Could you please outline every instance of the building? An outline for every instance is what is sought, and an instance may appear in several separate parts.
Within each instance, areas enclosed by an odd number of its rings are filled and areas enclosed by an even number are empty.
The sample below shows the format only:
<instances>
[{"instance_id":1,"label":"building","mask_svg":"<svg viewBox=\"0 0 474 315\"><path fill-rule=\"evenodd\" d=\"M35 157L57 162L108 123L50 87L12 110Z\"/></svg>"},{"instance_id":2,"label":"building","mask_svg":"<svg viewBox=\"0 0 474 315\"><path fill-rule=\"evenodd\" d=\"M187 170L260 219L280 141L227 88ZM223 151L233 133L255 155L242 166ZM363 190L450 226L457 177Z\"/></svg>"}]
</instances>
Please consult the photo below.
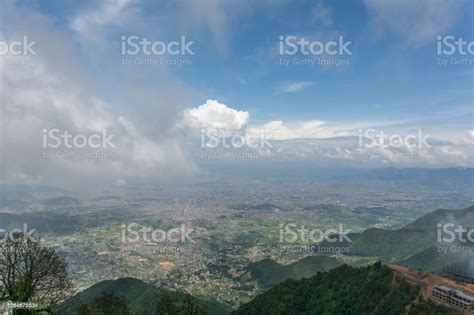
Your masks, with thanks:
<instances>
[{"instance_id":1,"label":"building","mask_svg":"<svg viewBox=\"0 0 474 315\"><path fill-rule=\"evenodd\" d=\"M469 313L473 311L474 307L474 296L470 295L458 290L453 289L449 287L441 285L437 285L432 291L431 299L436 302L440 302L454 309L461 311L465 313Z\"/></svg>"},{"instance_id":2,"label":"building","mask_svg":"<svg viewBox=\"0 0 474 315\"><path fill-rule=\"evenodd\" d=\"M446 268L443 272L443 276L447 278L463 284L474 284L474 275L452 267L450 268Z\"/></svg>"}]
</instances>

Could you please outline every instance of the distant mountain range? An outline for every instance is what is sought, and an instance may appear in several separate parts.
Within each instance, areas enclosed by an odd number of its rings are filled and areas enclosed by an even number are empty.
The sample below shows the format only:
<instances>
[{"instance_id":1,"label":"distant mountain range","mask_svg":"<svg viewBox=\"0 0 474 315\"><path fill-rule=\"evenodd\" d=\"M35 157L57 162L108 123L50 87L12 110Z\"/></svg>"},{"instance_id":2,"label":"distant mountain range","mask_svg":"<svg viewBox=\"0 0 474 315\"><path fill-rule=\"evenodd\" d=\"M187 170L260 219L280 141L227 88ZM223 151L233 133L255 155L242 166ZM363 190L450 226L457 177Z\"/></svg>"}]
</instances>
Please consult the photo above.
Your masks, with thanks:
<instances>
[{"instance_id":1,"label":"distant mountain range","mask_svg":"<svg viewBox=\"0 0 474 315\"><path fill-rule=\"evenodd\" d=\"M400 146L394 146L366 145L370 143L366 138L361 145L361 139L357 136L343 136L320 139L304 138L284 140L270 140L271 146L228 148L221 147L210 149L195 150L195 154L201 156L216 156L233 157L219 161L225 164L239 162L244 163L249 156L255 160L260 159L266 162L272 161L287 162L315 162L319 165L329 166L333 165L346 166L365 166L374 167L395 166L400 167L434 165L438 167L461 166L472 166L473 153L471 149L472 141L462 141L458 143L446 141L440 141L433 139L429 142L429 146L423 146L411 148L404 145ZM449 153L456 152L456 154Z\"/></svg>"},{"instance_id":2,"label":"distant mountain range","mask_svg":"<svg viewBox=\"0 0 474 315\"><path fill-rule=\"evenodd\" d=\"M458 184L474 186L474 168L464 168L460 167L444 168L431 169L427 168L419 168L415 167L409 168L404 168L386 167L384 168L378 168L367 172L365 176L368 178L385 181L402 181L412 183L420 183L424 185L445 185L450 186Z\"/></svg>"}]
</instances>

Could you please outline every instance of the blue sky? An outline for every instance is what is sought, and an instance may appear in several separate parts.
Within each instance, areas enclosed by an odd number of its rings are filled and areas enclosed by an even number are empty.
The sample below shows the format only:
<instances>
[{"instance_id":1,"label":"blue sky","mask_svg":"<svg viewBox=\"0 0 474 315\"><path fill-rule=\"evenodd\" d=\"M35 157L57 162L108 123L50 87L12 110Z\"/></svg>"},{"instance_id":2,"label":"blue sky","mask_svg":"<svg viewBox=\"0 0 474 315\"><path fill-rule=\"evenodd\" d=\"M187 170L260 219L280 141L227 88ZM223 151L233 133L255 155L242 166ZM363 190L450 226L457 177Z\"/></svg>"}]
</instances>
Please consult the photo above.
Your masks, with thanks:
<instances>
[{"instance_id":1,"label":"blue sky","mask_svg":"<svg viewBox=\"0 0 474 315\"><path fill-rule=\"evenodd\" d=\"M219 1L196 1L195 7L204 7L193 22L193 8L184 1L128 1L116 23L112 21L99 26L105 34L103 40L108 42L103 53L109 58L120 58L120 35L132 34L156 40L172 40L184 35L194 42L193 47L195 53L192 66L175 67L170 69L183 84L196 91L186 106L195 106L209 99L217 99L237 109L250 111L254 120L278 119L291 120L318 119L343 122L428 116L446 118L444 111L472 106L472 66L437 66L436 35L452 35L472 41L473 17L472 3L460 1L421 1L419 5L412 5L411 1L362 1ZM341 35L351 42L350 65L337 67L283 66L278 64L277 38L281 35L295 35L310 38L336 38ZM59 27L75 36L70 29L70 22L79 15L104 9L100 2L52 1L22 1L50 16ZM97 69L96 59L84 57L83 64L88 64L102 80L98 90L108 98L114 98L113 84L117 70L115 64ZM275 93L280 87L299 82L311 82L307 87L293 93ZM465 127L472 122L472 115L457 117L457 123ZM325 11L325 18L316 18L318 8ZM419 15L432 14L424 21ZM93 42L86 48L96 50Z\"/></svg>"},{"instance_id":2,"label":"blue sky","mask_svg":"<svg viewBox=\"0 0 474 315\"><path fill-rule=\"evenodd\" d=\"M474 7L471 1L411 0L315 0L311 1L267 0L194 0L158 1L142 0L63 1L2 0L2 38L6 42L27 38L36 42L37 55L31 56L29 65L4 65L3 76L11 85L6 96L12 103L3 103L8 109L11 128L27 121L31 129L21 135L23 139L35 139L35 130L60 126L78 132L110 128L127 144L120 153L126 158L110 165L110 173L129 167L131 172L147 172L146 166L157 170L170 169L174 164L185 165L191 172L194 167L187 144L189 139L199 137L200 129L210 126L247 134L270 126L278 140L306 138L323 139L357 134L359 129L375 128L393 134L407 134L422 128L438 141L452 141L449 148L439 147L437 152L431 152L429 163L464 165L471 159L474 137L473 102L473 53L462 55L458 49L450 56L437 54L438 36L451 36L469 43L473 42ZM126 65L135 58L148 59L146 55L122 55L121 44L124 37L135 36L165 43L180 40L183 35L191 45L194 55L151 55L152 59L188 60L190 65ZM351 54L306 56L299 51L296 55L280 55L280 36L327 43L341 39L349 44ZM282 65L282 59L291 62L291 58L346 62L342 65ZM33 144L17 145L19 139L10 139L26 153ZM440 59L469 63L439 65ZM12 153L12 163L31 165L31 161L17 161ZM44 169L45 163L36 161L38 169ZM19 107L28 114L21 117Z\"/></svg>"}]
</instances>

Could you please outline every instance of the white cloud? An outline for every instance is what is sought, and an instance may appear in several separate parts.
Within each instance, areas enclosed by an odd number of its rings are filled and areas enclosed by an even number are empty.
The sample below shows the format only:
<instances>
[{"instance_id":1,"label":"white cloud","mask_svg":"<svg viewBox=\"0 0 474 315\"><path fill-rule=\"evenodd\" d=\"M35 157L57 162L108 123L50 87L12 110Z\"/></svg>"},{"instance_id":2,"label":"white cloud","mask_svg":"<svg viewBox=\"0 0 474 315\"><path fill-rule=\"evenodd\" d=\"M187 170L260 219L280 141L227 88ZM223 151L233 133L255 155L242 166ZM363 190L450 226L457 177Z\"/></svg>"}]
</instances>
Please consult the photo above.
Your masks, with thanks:
<instances>
[{"instance_id":1,"label":"white cloud","mask_svg":"<svg viewBox=\"0 0 474 315\"><path fill-rule=\"evenodd\" d=\"M1 63L2 89L0 89L1 135L2 168L0 168L0 178L30 181L41 180L64 184L70 182L70 178L74 178L75 182L93 178L95 183L101 179L108 180L112 178L132 176L166 176L189 174L194 170L194 165L188 158L178 134L174 133L175 121L169 128L151 136L143 131L147 127L142 124L134 123L131 115L118 116L112 111L111 104L94 95L89 88L87 77L80 71L81 67L76 62L70 39L56 28L48 18L37 13L8 6L5 15L12 18L4 21L12 27L4 34L7 40L27 33L30 39L38 42L37 55L29 57L28 62L17 64ZM74 134L90 135L106 129L108 134L114 134L113 142L117 146L106 151L112 154L111 158L78 159L74 158L45 158L44 152L58 152L43 147L42 129L58 129ZM164 113L160 119L171 121L179 110L175 109L176 113ZM67 150L63 147L58 151L81 152L77 149ZM24 20L18 21L17 16L23 16ZM94 150L85 148L88 153ZM5 58L13 57L6 54ZM94 151L103 152L107 150Z\"/></svg>"},{"instance_id":2,"label":"white cloud","mask_svg":"<svg viewBox=\"0 0 474 315\"><path fill-rule=\"evenodd\" d=\"M467 133L466 137L464 138L463 139L465 143L469 144L474 145L474 130L468 130Z\"/></svg>"},{"instance_id":3,"label":"white cloud","mask_svg":"<svg viewBox=\"0 0 474 315\"><path fill-rule=\"evenodd\" d=\"M284 122L280 120L270 121L261 125L256 124L252 122L250 115L247 111L240 111L232 108L215 100L207 100L206 103L194 108L189 108L184 110L180 127L187 131L192 144L193 141L203 141L200 138L202 131L207 131L212 129L214 135L226 137L241 136L250 141L263 138L273 141L308 139L325 139L350 135L350 133L342 130L337 130L329 128L324 121L316 120Z\"/></svg>"},{"instance_id":4,"label":"white cloud","mask_svg":"<svg viewBox=\"0 0 474 315\"><path fill-rule=\"evenodd\" d=\"M216 100L207 100L206 103L194 108L188 108L183 113L184 124L193 128L210 128L217 129L223 132L230 133L243 129L248 122L250 116L247 111L239 111L220 103Z\"/></svg>"},{"instance_id":5,"label":"white cloud","mask_svg":"<svg viewBox=\"0 0 474 315\"><path fill-rule=\"evenodd\" d=\"M314 82L304 81L300 81L296 82L289 82L281 85L275 88L275 92L272 94L277 95L288 93L295 93L303 91L304 89L313 85L314 85Z\"/></svg>"},{"instance_id":6,"label":"white cloud","mask_svg":"<svg viewBox=\"0 0 474 315\"><path fill-rule=\"evenodd\" d=\"M428 165L439 166L472 166L473 152L471 147L474 131L469 130L466 138L451 141L429 138L429 143L431 147L411 148L404 145L400 147L360 147L357 128L375 128L379 131L383 130L386 135L395 134L411 134L412 130L406 130L406 120L392 121L381 121L363 122L348 124L329 124L322 120L290 121L275 120L262 124L255 124L247 112L236 110L217 101L208 100L205 104L195 108L190 108L184 111L182 125L194 129L194 141L198 137L202 128L214 128L224 132L227 137L237 134L249 140L258 138L262 136L270 141L273 147L244 148L245 152L258 154L264 152L267 159L282 161L295 161L304 160L331 164L346 163L353 163L372 167L385 165L410 166L424 166ZM226 153L233 148L216 147L217 152ZM410 120L410 126L417 122Z\"/></svg>"},{"instance_id":7,"label":"white cloud","mask_svg":"<svg viewBox=\"0 0 474 315\"><path fill-rule=\"evenodd\" d=\"M307 138L320 139L348 135L346 131L338 131L327 128L324 121L314 120L284 123L280 120L271 121L262 125L256 125L251 123L250 114L246 111L240 111L232 108L215 100L207 100L206 103L194 108L188 108L183 111L183 116L181 126L191 128L196 132L201 130L214 129L224 135L230 136L231 134L260 135L262 131L274 140L302 139Z\"/></svg>"},{"instance_id":8,"label":"white cloud","mask_svg":"<svg viewBox=\"0 0 474 315\"><path fill-rule=\"evenodd\" d=\"M263 130L266 136L270 136L272 140L308 139L318 139L329 138L348 135L349 133L342 131L334 131L326 128L324 121L316 120L289 123L285 124L282 120L277 121L272 121L260 127L249 128L247 133L257 135Z\"/></svg>"},{"instance_id":9,"label":"white cloud","mask_svg":"<svg viewBox=\"0 0 474 315\"><path fill-rule=\"evenodd\" d=\"M443 34L451 28L457 20L458 15L462 13L462 5L464 1L424 0L413 1L411 0L388 0L384 1L374 0L363 0L372 19L374 31L380 35L386 32L394 34L400 37L405 44L409 46L419 46L436 41L436 35Z\"/></svg>"}]
</instances>

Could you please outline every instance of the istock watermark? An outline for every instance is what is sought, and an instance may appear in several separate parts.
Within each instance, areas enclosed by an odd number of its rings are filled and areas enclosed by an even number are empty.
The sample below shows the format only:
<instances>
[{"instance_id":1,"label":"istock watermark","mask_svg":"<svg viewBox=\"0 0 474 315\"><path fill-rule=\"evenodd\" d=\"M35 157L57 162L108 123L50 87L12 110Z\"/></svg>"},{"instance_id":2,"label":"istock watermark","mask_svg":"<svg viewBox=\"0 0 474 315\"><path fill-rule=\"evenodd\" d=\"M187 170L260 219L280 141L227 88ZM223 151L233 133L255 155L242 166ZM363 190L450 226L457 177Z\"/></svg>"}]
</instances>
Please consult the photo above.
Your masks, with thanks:
<instances>
[{"instance_id":1,"label":"istock watermark","mask_svg":"<svg viewBox=\"0 0 474 315\"><path fill-rule=\"evenodd\" d=\"M33 56L38 55L34 49L35 44L36 46L36 41L29 40L27 36L23 36L22 40L0 41L0 63L4 65L26 64L30 62L29 56Z\"/></svg>"},{"instance_id":2,"label":"istock watermark","mask_svg":"<svg viewBox=\"0 0 474 315\"><path fill-rule=\"evenodd\" d=\"M123 224L121 227L121 233L122 251L130 253L140 253L146 255L177 255L184 254L188 249L188 247L183 245L196 243L195 242L190 235L195 231L184 223L179 227L178 227L167 230L159 229L153 229L137 223L133 223L129 224Z\"/></svg>"},{"instance_id":3,"label":"istock watermark","mask_svg":"<svg viewBox=\"0 0 474 315\"><path fill-rule=\"evenodd\" d=\"M10 240L11 241L15 242L22 241L26 242L29 241L35 241L39 238L35 235L36 231L35 229L28 229L28 227L26 223L24 223L22 229L16 228L8 230L2 229L0 227L0 245L5 243Z\"/></svg>"},{"instance_id":4,"label":"istock watermark","mask_svg":"<svg viewBox=\"0 0 474 315\"><path fill-rule=\"evenodd\" d=\"M468 41L460 37L456 37L452 35L448 35L444 36L438 35L437 38L437 46L436 44L438 58L436 63L440 66L472 66L474 62L474 41Z\"/></svg>"},{"instance_id":5,"label":"istock watermark","mask_svg":"<svg viewBox=\"0 0 474 315\"><path fill-rule=\"evenodd\" d=\"M122 65L126 65L130 67L146 65L150 66L171 65L181 66L184 65L191 65L193 61L185 56L193 56L195 52L191 49L194 43L193 41L188 41L185 36L181 36L179 41L152 41L145 37L141 37L136 35L123 35L121 38L121 52L122 56L134 56L127 58L122 58Z\"/></svg>"},{"instance_id":6,"label":"istock watermark","mask_svg":"<svg viewBox=\"0 0 474 315\"><path fill-rule=\"evenodd\" d=\"M83 148L87 147L94 148L115 148L115 144L111 140L116 136L112 134L108 135L106 129L103 129L101 133L95 133L87 136L83 134L73 134L66 130L62 131L59 129L42 129L43 137L43 148L58 148L62 147L69 148Z\"/></svg>"},{"instance_id":7,"label":"istock watermark","mask_svg":"<svg viewBox=\"0 0 474 315\"><path fill-rule=\"evenodd\" d=\"M28 229L27 223L24 223L22 229L18 228L15 228L7 230L0 228L0 253L13 253L20 254L26 251L33 250L25 246L16 246L22 243L36 242L39 240L39 236L35 229Z\"/></svg>"},{"instance_id":8,"label":"istock watermark","mask_svg":"<svg viewBox=\"0 0 474 315\"><path fill-rule=\"evenodd\" d=\"M453 223L437 223L437 232L438 252L440 253L447 254L448 252L453 253L465 253L474 254L474 228L468 228L461 225L457 225ZM445 245L451 243L457 243L453 245Z\"/></svg>"},{"instance_id":9,"label":"istock watermark","mask_svg":"<svg viewBox=\"0 0 474 315\"><path fill-rule=\"evenodd\" d=\"M43 152L43 158L48 159L111 159L115 157L115 153L109 150L117 148L113 140L115 136L114 134L109 134L105 128L99 133L81 134L83 133L73 133L67 130L63 130L56 128L52 129L42 129L42 143L43 149L51 149ZM50 150L52 149L60 149L58 150Z\"/></svg>"},{"instance_id":10,"label":"istock watermark","mask_svg":"<svg viewBox=\"0 0 474 315\"><path fill-rule=\"evenodd\" d=\"M350 64L350 59L347 58L343 59L342 56L351 56L352 52L349 46L353 43L350 41L346 41L343 36L339 36L337 41L332 40L324 41L317 40L291 35L285 36L281 35L279 38L279 53L280 57L279 64L282 66L344 66Z\"/></svg>"},{"instance_id":11,"label":"istock watermark","mask_svg":"<svg viewBox=\"0 0 474 315\"><path fill-rule=\"evenodd\" d=\"M0 56L8 54L16 56L23 55L36 55L36 51L32 48L36 43L36 41L29 41L27 36L23 36L23 40L21 41L0 41Z\"/></svg>"},{"instance_id":12,"label":"istock watermark","mask_svg":"<svg viewBox=\"0 0 474 315\"><path fill-rule=\"evenodd\" d=\"M273 146L269 141L273 138L269 135L266 135L264 129L259 130L258 134L236 134L226 135L221 132L217 129L209 129L201 129L201 149L208 148L233 148L237 149L246 147L251 148L273 148Z\"/></svg>"},{"instance_id":13,"label":"istock watermark","mask_svg":"<svg viewBox=\"0 0 474 315\"><path fill-rule=\"evenodd\" d=\"M431 148L431 145L427 141L430 135L425 135L422 128L417 130L419 131L415 134L402 135L398 134L387 134L383 131L378 131L375 129L359 129L359 148L399 148L403 147L410 148Z\"/></svg>"},{"instance_id":14,"label":"istock watermark","mask_svg":"<svg viewBox=\"0 0 474 315\"><path fill-rule=\"evenodd\" d=\"M343 224L339 224L338 229L330 228L325 230L317 228L310 229L301 224L301 226L295 223L279 224L279 242L283 244L292 244L290 245L283 245L282 250L286 252L307 252L323 254L324 253L342 253L349 252L350 248L347 246L333 246L337 243L346 245L353 242L347 234L353 232L349 229L345 230ZM318 246L324 242L331 243L324 246Z\"/></svg>"},{"instance_id":15,"label":"istock watermark","mask_svg":"<svg viewBox=\"0 0 474 315\"><path fill-rule=\"evenodd\" d=\"M128 225L124 224L120 227L122 228L121 237L122 243L126 243L143 242L150 244L158 244L166 242L175 243L181 242L182 243L186 242L195 243L195 241L189 236L193 233L194 229L186 227L186 224L182 224L180 227L169 229L171 230L166 231L162 229L153 229L137 223L132 223Z\"/></svg>"},{"instance_id":16,"label":"istock watermark","mask_svg":"<svg viewBox=\"0 0 474 315\"><path fill-rule=\"evenodd\" d=\"M273 146L271 142L272 136L266 134L264 129L242 134L225 132L219 129L211 128L202 128L200 135L200 142L201 150L200 155L201 159L216 160L250 160L267 159L271 158L271 149Z\"/></svg>"}]
</instances>

